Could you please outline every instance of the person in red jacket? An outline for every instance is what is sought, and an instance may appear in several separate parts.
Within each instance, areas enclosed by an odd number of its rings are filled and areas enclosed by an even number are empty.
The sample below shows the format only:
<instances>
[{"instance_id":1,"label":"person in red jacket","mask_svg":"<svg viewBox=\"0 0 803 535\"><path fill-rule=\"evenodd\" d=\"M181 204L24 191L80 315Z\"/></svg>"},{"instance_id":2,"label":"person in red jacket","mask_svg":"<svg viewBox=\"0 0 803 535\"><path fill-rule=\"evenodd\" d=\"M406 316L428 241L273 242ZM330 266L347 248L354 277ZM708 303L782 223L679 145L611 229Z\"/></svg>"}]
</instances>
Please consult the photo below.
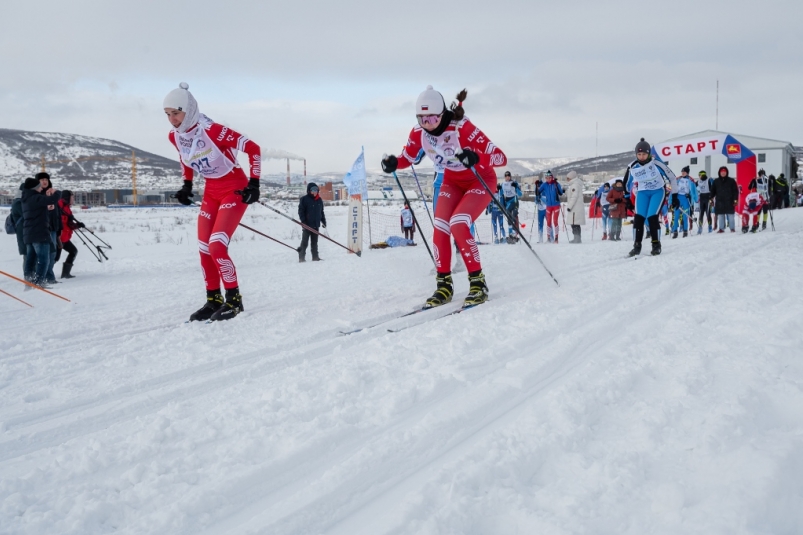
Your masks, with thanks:
<instances>
[{"instance_id":1,"label":"person in red jacket","mask_svg":"<svg viewBox=\"0 0 803 535\"><path fill-rule=\"evenodd\" d=\"M190 316L190 321L231 319L244 310L235 267L228 253L228 245L247 207L258 200L261 165L260 147L246 137L233 130L215 122L200 112L196 100L188 90L188 84L182 83L165 97L163 108L173 128L169 134L169 139L179 152L185 185L176 194L176 200L185 205L192 205L192 180L195 172L205 178L205 188L198 219L198 235L201 263L207 294L205 305ZM237 162L237 155L240 150L249 156L250 180ZM225 303L220 289L221 280L226 292Z\"/></svg>"},{"instance_id":2,"label":"person in red jacket","mask_svg":"<svg viewBox=\"0 0 803 535\"><path fill-rule=\"evenodd\" d=\"M71 272L78 251L75 245L70 241L74 230L86 227L83 223L75 219L71 209L73 196L71 190L64 190L58 203L61 210L62 228L60 239L62 243L62 247L68 254L62 266L61 279L67 279L74 278Z\"/></svg>"},{"instance_id":3,"label":"person in red jacket","mask_svg":"<svg viewBox=\"0 0 803 535\"><path fill-rule=\"evenodd\" d=\"M493 167L507 165L506 155L477 127L464 115L463 102L468 94L465 89L457 95L457 103L452 103L448 110L441 94L430 86L418 96L415 110L418 125L412 129L406 145L399 156L385 156L381 162L383 170L387 173L406 168L415 162L421 149L433 161L436 171L443 174L443 182L439 192L435 213L433 244L436 267L436 291L427 301L423 308L437 307L451 301L453 290L451 271L451 239L452 235L465 262L469 276L470 289L463 306L472 306L485 302L489 295L480 261L479 249L471 233L471 225L485 210L492 198L485 186L492 187L498 182ZM484 180L485 187L471 170L472 166Z\"/></svg>"}]
</instances>

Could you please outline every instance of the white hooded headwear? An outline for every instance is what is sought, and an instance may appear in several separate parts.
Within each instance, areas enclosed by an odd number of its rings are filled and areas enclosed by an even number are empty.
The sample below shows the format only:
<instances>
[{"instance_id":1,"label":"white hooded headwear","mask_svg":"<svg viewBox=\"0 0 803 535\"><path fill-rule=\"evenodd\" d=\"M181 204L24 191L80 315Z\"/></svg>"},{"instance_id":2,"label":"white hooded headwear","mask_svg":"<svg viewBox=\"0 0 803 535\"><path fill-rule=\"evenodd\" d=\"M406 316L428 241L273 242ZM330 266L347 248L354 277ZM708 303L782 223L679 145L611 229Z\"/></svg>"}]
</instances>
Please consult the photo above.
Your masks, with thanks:
<instances>
[{"instance_id":1,"label":"white hooded headwear","mask_svg":"<svg viewBox=\"0 0 803 535\"><path fill-rule=\"evenodd\" d=\"M441 93L433 89L432 85L428 85L425 91L422 92L418 97L416 103L416 115L440 115L446 108L444 99Z\"/></svg>"},{"instance_id":2,"label":"white hooded headwear","mask_svg":"<svg viewBox=\"0 0 803 535\"><path fill-rule=\"evenodd\" d=\"M181 124L176 129L179 133L184 133L199 121L200 114L197 102L193 96L188 90L189 86L186 82L181 82L179 87L170 91L164 99L163 108L170 108L185 112L185 117Z\"/></svg>"}]
</instances>

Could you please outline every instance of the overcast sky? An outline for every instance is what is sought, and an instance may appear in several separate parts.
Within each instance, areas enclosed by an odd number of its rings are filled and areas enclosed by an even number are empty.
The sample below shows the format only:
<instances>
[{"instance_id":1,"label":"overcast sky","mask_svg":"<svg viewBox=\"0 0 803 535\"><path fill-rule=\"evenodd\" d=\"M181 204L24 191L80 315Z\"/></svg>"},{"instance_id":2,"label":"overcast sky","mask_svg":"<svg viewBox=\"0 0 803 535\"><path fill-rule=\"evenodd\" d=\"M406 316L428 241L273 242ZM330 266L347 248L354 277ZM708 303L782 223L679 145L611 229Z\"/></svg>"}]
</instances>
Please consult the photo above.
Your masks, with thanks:
<instances>
[{"instance_id":1,"label":"overcast sky","mask_svg":"<svg viewBox=\"0 0 803 535\"><path fill-rule=\"evenodd\" d=\"M450 99L465 86L469 91L465 112L510 157L594 156L595 123L599 121L599 154L631 150L642 135L652 142L715 127L716 79L720 80L719 129L803 144L803 1L589 1L465 0L458 2L408 0L272 1L40 1L4 0L0 51L0 127L75 133L109 138L176 159L167 137L169 126L162 109L164 94L186 80L205 114L245 134L265 148L283 149L307 157L309 172L346 171L364 144L369 167L376 167L383 152L398 153L415 121L412 103L428 83ZM276 161L265 168L278 172L284 164Z\"/></svg>"}]
</instances>

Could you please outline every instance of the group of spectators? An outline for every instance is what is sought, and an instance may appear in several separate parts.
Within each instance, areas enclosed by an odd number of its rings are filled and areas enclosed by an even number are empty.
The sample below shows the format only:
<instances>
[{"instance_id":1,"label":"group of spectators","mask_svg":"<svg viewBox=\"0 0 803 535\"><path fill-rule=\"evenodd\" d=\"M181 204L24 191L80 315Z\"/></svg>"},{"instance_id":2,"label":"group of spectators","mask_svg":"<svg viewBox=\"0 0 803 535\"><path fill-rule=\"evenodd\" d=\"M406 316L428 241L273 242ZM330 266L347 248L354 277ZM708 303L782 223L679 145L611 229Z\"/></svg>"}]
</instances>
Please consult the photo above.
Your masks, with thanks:
<instances>
[{"instance_id":1,"label":"group of spectators","mask_svg":"<svg viewBox=\"0 0 803 535\"><path fill-rule=\"evenodd\" d=\"M59 191L54 188L49 173L41 172L33 178L27 178L20 188L12 204L10 219L16 233L19 253L23 258L23 271L25 280L33 284L46 288L58 282L53 269L61 256L62 250L68 252L62 268L61 279L74 278L71 273L77 250L71 239L74 230L84 227L84 224L75 219L71 211L72 193L68 190Z\"/></svg>"}]
</instances>

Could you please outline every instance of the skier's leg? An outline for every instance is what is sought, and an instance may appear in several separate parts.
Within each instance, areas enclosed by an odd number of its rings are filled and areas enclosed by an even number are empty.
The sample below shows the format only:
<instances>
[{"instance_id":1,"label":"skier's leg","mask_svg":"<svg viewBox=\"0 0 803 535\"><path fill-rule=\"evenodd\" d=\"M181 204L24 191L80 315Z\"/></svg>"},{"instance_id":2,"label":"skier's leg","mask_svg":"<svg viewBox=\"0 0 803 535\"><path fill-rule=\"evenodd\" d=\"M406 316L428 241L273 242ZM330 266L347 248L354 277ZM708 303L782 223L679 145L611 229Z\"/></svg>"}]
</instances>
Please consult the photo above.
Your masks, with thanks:
<instances>
[{"instance_id":1,"label":"skier's leg","mask_svg":"<svg viewBox=\"0 0 803 535\"><path fill-rule=\"evenodd\" d=\"M469 228L474 220L476 220L490 201L490 197L483 189L473 188L462 195L449 220L450 230L460 251L469 274L481 270L479 250Z\"/></svg>"},{"instance_id":2,"label":"skier's leg","mask_svg":"<svg viewBox=\"0 0 803 535\"><path fill-rule=\"evenodd\" d=\"M437 206L435 210L434 219L433 252L436 265L436 272L446 274L451 273L451 230L449 222L459 201L463 194L462 190L450 183L443 183L440 188Z\"/></svg>"},{"instance_id":3,"label":"skier's leg","mask_svg":"<svg viewBox=\"0 0 803 535\"><path fill-rule=\"evenodd\" d=\"M198 217L197 226L197 231L202 271L207 291L220 291L220 280L219 273L209 251L209 241L218 213L218 209L220 204L211 192L205 192L202 202Z\"/></svg>"},{"instance_id":4,"label":"skier's leg","mask_svg":"<svg viewBox=\"0 0 803 535\"><path fill-rule=\"evenodd\" d=\"M248 206L242 202L241 195L234 193L234 189L240 189L248 183L244 181L244 183L235 188L221 199L220 205L209 239L209 254L214 262L217 271L223 282L223 286L228 290L239 287L235 267L228 253L228 246L233 235Z\"/></svg>"}]
</instances>

